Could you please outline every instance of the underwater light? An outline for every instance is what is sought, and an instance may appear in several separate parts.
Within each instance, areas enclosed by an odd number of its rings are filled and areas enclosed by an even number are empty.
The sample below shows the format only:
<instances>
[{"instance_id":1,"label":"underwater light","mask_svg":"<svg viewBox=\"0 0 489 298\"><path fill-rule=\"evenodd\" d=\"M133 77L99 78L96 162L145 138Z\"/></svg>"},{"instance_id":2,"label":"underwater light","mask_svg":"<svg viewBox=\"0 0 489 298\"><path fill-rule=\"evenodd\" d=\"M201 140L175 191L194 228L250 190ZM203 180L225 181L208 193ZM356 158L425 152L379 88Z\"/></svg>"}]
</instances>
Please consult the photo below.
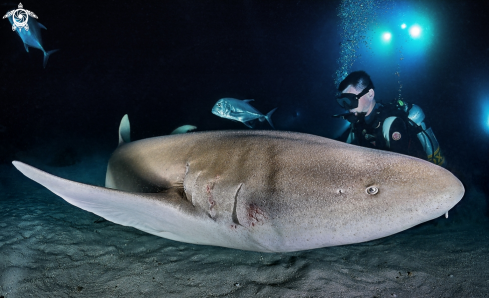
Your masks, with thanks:
<instances>
[{"instance_id":1,"label":"underwater light","mask_svg":"<svg viewBox=\"0 0 489 298\"><path fill-rule=\"evenodd\" d=\"M411 26L409 30L409 34L410 34L412 38L418 38L421 34L421 27L418 25L415 25Z\"/></svg>"},{"instance_id":2,"label":"underwater light","mask_svg":"<svg viewBox=\"0 0 489 298\"><path fill-rule=\"evenodd\" d=\"M405 23L404 22L401 26L402 29L405 29L407 27Z\"/></svg>"},{"instance_id":3,"label":"underwater light","mask_svg":"<svg viewBox=\"0 0 489 298\"><path fill-rule=\"evenodd\" d=\"M489 133L489 100L486 100L482 102L482 112L483 128L485 132Z\"/></svg>"},{"instance_id":4,"label":"underwater light","mask_svg":"<svg viewBox=\"0 0 489 298\"><path fill-rule=\"evenodd\" d=\"M392 36L393 35L389 32L385 32L384 34L383 32L382 39L386 42L387 42L391 40Z\"/></svg>"}]
</instances>

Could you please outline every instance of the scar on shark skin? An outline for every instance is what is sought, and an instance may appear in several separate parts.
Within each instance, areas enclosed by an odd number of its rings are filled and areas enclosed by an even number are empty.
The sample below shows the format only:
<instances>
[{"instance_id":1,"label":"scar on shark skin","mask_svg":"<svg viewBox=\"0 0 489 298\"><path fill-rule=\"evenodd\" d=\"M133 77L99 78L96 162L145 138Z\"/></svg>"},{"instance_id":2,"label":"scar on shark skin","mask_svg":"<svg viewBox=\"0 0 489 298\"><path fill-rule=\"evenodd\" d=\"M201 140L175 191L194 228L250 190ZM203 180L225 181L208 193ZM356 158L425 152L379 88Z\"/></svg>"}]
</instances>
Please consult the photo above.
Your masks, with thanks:
<instances>
[{"instance_id":1,"label":"scar on shark skin","mask_svg":"<svg viewBox=\"0 0 489 298\"><path fill-rule=\"evenodd\" d=\"M208 198L209 208L209 212L212 218L213 216L213 214L211 214L213 210L214 205L215 207L215 202L213 198L212 192L211 192L214 186L214 182L211 182L206 185L206 191Z\"/></svg>"},{"instance_id":2,"label":"scar on shark skin","mask_svg":"<svg viewBox=\"0 0 489 298\"><path fill-rule=\"evenodd\" d=\"M213 209L216 204L215 200L213 198L212 191L216 182L220 179L220 176L218 175L217 174L214 180L214 181L209 182L206 186L206 192L208 197L209 209L209 215L213 220L217 212Z\"/></svg>"},{"instance_id":3,"label":"scar on shark skin","mask_svg":"<svg viewBox=\"0 0 489 298\"><path fill-rule=\"evenodd\" d=\"M256 204L252 203L247 208L247 215L250 223L249 225L253 227L256 224L263 224L264 220L268 218L266 216L265 214Z\"/></svg>"},{"instance_id":4,"label":"scar on shark skin","mask_svg":"<svg viewBox=\"0 0 489 298\"><path fill-rule=\"evenodd\" d=\"M250 203L246 208L246 214L248 221L248 227L254 227L255 225L262 224L267 218L266 214L254 203ZM237 211L236 213L238 195L240 191L243 184L241 183L238 188L234 197L234 204L232 214L232 220L234 224L231 225L231 228L237 229L238 225L243 226L238 220Z\"/></svg>"}]
</instances>

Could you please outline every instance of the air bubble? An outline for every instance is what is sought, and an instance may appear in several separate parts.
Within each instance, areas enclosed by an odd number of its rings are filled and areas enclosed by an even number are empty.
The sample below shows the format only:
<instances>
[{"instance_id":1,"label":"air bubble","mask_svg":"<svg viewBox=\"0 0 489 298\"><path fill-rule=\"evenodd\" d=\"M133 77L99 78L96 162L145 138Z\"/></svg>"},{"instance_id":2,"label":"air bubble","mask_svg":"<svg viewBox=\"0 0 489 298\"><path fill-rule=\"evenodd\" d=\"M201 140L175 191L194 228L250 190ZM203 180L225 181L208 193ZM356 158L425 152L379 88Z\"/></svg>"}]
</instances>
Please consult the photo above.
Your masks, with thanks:
<instances>
[{"instance_id":1,"label":"air bubble","mask_svg":"<svg viewBox=\"0 0 489 298\"><path fill-rule=\"evenodd\" d=\"M340 34L341 38L340 49L340 54L337 61L338 65L338 69L335 73L334 78L336 87L350 72L352 66L357 58L361 58L353 48L359 49L359 45L363 43L367 44L367 33L370 29L371 25L376 23L379 12L389 9L388 6L393 0L342 0L339 6L337 15L340 19L340 23L339 27L341 30Z\"/></svg>"}]
</instances>

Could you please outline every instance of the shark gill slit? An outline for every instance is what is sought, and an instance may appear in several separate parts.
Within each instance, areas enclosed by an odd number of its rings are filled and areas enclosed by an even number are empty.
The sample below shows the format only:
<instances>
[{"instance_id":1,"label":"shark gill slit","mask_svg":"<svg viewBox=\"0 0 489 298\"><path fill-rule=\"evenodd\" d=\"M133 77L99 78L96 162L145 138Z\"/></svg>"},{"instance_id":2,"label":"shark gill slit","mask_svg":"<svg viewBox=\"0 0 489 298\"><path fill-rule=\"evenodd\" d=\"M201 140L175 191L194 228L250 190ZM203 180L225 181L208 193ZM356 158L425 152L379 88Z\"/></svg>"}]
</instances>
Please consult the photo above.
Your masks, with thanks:
<instances>
[{"instance_id":1,"label":"shark gill slit","mask_svg":"<svg viewBox=\"0 0 489 298\"><path fill-rule=\"evenodd\" d=\"M238 219L236 211L237 205L237 199L238 195L243 183L241 183L238 188L235 195L234 200L234 204L232 214L232 220L235 224L240 225L241 225Z\"/></svg>"},{"instance_id":2,"label":"shark gill slit","mask_svg":"<svg viewBox=\"0 0 489 298\"><path fill-rule=\"evenodd\" d=\"M182 182L183 198L190 202L195 208L195 206L191 193L187 193L187 190L185 186L186 185L185 181L187 177L189 169L189 163L187 160L186 165L186 167L185 172L183 177Z\"/></svg>"}]
</instances>

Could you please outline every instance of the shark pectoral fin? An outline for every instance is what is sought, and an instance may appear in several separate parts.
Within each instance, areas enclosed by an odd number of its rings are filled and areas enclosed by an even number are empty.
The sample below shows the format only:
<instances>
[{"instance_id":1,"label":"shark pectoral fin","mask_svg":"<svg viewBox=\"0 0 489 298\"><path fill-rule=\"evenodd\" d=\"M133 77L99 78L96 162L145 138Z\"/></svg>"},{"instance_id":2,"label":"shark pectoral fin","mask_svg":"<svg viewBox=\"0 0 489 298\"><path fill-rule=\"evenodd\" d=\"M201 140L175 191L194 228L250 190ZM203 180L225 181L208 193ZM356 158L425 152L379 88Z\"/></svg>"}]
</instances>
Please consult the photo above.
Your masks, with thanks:
<instances>
[{"instance_id":1,"label":"shark pectoral fin","mask_svg":"<svg viewBox=\"0 0 489 298\"><path fill-rule=\"evenodd\" d=\"M189 201L183 200L176 190L159 194L133 193L85 184L64 179L50 174L18 161L13 161L13 165L26 176L44 186L69 203L82 209L91 212L117 224L133 227L151 234L179 241L190 242L195 237L187 231L187 227L194 224L199 218L198 213Z\"/></svg>"},{"instance_id":2,"label":"shark pectoral fin","mask_svg":"<svg viewBox=\"0 0 489 298\"><path fill-rule=\"evenodd\" d=\"M24 46L26 50L26 52L29 52L28 46L25 42L24 45Z\"/></svg>"},{"instance_id":3,"label":"shark pectoral fin","mask_svg":"<svg viewBox=\"0 0 489 298\"><path fill-rule=\"evenodd\" d=\"M38 24L40 28L47 30L47 28L43 25L41 23L37 22L37 24Z\"/></svg>"}]
</instances>

